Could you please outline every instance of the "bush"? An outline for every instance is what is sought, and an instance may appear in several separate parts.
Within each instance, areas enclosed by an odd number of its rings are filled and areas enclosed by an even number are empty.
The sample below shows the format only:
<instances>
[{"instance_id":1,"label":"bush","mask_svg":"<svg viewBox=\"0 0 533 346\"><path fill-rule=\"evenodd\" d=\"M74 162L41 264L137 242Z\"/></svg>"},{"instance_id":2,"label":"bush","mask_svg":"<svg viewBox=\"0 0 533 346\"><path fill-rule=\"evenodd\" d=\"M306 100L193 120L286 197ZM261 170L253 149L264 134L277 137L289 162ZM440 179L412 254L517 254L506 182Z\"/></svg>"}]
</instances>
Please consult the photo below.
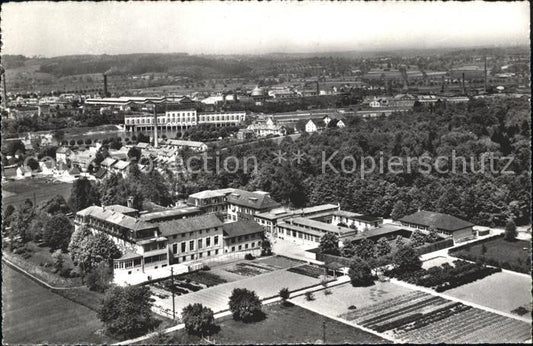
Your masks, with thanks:
<instances>
[{"instance_id":1,"label":"bush","mask_svg":"<svg viewBox=\"0 0 533 346\"><path fill-rule=\"evenodd\" d=\"M289 299L290 295L289 289L287 288L283 288L279 290L279 295L284 303Z\"/></svg>"},{"instance_id":2,"label":"bush","mask_svg":"<svg viewBox=\"0 0 533 346\"><path fill-rule=\"evenodd\" d=\"M313 292L308 291L308 292L305 293L305 299L308 301L313 301L315 299L314 296Z\"/></svg>"},{"instance_id":3,"label":"bush","mask_svg":"<svg viewBox=\"0 0 533 346\"><path fill-rule=\"evenodd\" d=\"M246 254L244 258L246 259L244 260L254 260L255 258L252 254L248 253L249 254Z\"/></svg>"},{"instance_id":4,"label":"bush","mask_svg":"<svg viewBox=\"0 0 533 346\"><path fill-rule=\"evenodd\" d=\"M182 320L185 325L185 328L188 333L194 335L203 336L212 334L216 328L213 311L199 303L190 304L183 309L182 316Z\"/></svg>"},{"instance_id":5,"label":"bush","mask_svg":"<svg viewBox=\"0 0 533 346\"><path fill-rule=\"evenodd\" d=\"M373 284L374 279L371 272L371 269L368 263L360 258L354 257L349 269L349 273L348 274L351 280L352 285L356 287L361 287L368 286Z\"/></svg>"},{"instance_id":6,"label":"bush","mask_svg":"<svg viewBox=\"0 0 533 346\"><path fill-rule=\"evenodd\" d=\"M235 320L241 320L247 322L253 321L258 319L262 314L262 304L259 298L255 292L245 289L235 288L232 293L229 300L229 308L232 313Z\"/></svg>"}]
</instances>

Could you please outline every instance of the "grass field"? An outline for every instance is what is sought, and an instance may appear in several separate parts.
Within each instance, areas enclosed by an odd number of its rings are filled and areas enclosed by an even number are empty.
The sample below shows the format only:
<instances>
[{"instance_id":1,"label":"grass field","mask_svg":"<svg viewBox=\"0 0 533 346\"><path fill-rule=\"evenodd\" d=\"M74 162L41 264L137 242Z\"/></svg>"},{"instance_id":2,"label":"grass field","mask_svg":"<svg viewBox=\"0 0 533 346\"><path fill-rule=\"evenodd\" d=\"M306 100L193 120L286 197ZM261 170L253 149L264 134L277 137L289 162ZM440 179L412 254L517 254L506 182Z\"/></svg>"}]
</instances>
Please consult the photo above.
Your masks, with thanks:
<instances>
[{"instance_id":1,"label":"grass field","mask_svg":"<svg viewBox=\"0 0 533 346\"><path fill-rule=\"evenodd\" d=\"M523 307L531 312L531 301L532 279L525 275L521 275L508 272L499 272L486 277L482 279L450 290L446 291L447 295L492 308L504 312L509 313L513 310L519 307ZM531 318L531 314L527 314L523 317Z\"/></svg>"},{"instance_id":2,"label":"grass field","mask_svg":"<svg viewBox=\"0 0 533 346\"><path fill-rule=\"evenodd\" d=\"M531 242L523 240L507 241L502 238L489 239L490 240L472 245L469 249L462 249L458 251L454 251L450 252L450 255L469 260L479 260L484 263L501 267L501 268L524 272L529 272L531 263ZM483 246L487 250L483 254Z\"/></svg>"},{"instance_id":3,"label":"grass field","mask_svg":"<svg viewBox=\"0 0 533 346\"><path fill-rule=\"evenodd\" d=\"M22 274L3 264L2 269L3 282L2 289L2 300L3 320L2 331L4 344L37 343L61 343L65 344L84 343L109 343L115 341L107 337L97 334L98 330L102 328L102 324L98 319L95 312L85 307L64 298L39 285Z\"/></svg>"},{"instance_id":4,"label":"grass field","mask_svg":"<svg viewBox=\"0 0 533 346\"><path fill-rule=\"evenodd\" d=\"M34 193L37 204L46 201L58 194L62 196L67 200L70 195L72 183L52 182L48 179L22 179L24 180L9 181L2 184L2 203L5 207L9 204L17 206L24 202L27 198L34 202ZM4 193L8 191L8 195Z\"/></svg>"},{"instance_id":5,"label":"grass field","mask_svg":"<svg viewBox=\"0 0 533 346\"><path fill-rule=\"evenodd\" d=\"M330 344L353 343L386 343L383 339L354 327L329 319L297 306L284 307L280 304L274 304L263 307L267 317L259 322L247 324L239 321L234 321L231 316L225 317L216 321L221 330L216 334L211 336L210 340L218 344L280 344L303 343L315 343L322 339L323 327L323 321L325 321L326 337L326 343ZM198 337L190 336L183 330L174 333L172 342L182 344L207 343Z\"/></svg>"}]
</instances>

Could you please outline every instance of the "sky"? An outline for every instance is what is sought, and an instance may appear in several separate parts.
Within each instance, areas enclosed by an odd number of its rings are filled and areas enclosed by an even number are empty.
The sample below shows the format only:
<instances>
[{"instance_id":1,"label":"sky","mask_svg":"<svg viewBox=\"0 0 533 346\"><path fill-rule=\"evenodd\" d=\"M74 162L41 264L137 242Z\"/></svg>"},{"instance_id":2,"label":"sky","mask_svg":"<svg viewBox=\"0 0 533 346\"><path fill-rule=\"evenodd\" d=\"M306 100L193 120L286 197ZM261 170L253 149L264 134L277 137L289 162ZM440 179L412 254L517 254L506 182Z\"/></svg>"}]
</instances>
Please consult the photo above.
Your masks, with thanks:
<instances>
[{"instance_id":1,"label":"sky","mask_svg":"<svg viewBox=\"0 0 533 346\"><path fill-rule=\"evenodd\" d=\"M258 54L274 52L288 52L364 51L411 48L431 48L500 45L529 45L529 2L523 2L357 2L156 2L111 2L24 2L3 4L1 10L2 54L38 55L47 57L63 55L82 54L172 53L181 52L192 54Z\"/></svg>"}]
</instances>

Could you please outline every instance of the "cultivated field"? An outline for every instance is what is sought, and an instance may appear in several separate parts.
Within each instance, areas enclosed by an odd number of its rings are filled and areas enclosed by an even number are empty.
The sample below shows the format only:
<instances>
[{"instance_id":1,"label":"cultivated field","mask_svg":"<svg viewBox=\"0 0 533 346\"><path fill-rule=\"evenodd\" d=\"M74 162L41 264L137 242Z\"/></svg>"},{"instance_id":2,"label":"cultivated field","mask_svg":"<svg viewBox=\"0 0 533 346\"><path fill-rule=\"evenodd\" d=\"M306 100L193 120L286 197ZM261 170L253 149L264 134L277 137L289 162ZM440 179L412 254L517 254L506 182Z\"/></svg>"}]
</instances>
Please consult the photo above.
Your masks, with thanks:
<instances>
[{"instance_id":1,"label":"cultivated field","mask_svg":"<svg viewBox=\"0 0 533 346\"><path fill-rule=\"evenodd\" d=\"M352 287L349 283L328 289L331 293L327 295L318 292L314 293L315 300L308 301L302 296L290 300L297 305L320 312L327 316L336 317L346 320L356 325L365 327L388 336L397 341L413 343L477 343L522 342L527 340L530 336L530 324L525 322L502 316L426 293L413 290L393 283L383 282L376 282L375 286L365 287Z\"/></svg>"},{"instance_id":2,"label":"cultivated field","mask_svg":"<svg viewBox=\"0 0 533 346\"><path fill-rule=\"evenodd\" d=\"M384 343L388 341L354 327L329 319L297 306L286 307L279 304L273 304L263 307L267 317L261 321L253 323L245 323L233 320L230 316L219 319L217 323L221 328L218 333L210 337L211 342L219 344L270 344L315 343L323 338L323 322L325 322L326 344L367 344ZM206 343L203 339L187 335L184 330L174 333L172 342L182 344Z\"/></svg>"},{"instance_id":3,"label":"cultivated field","mask_svg":"<svg viewBox=\"0 0 533 346\"><path fill-rule=\"evenodd\" d=\"M491 240L478 243L468 248L455 251L450 251L451 256L462 258L473 261L478 260L489 265L492 265L507 269L524 272L529 272L531 264L531 241L519 240L511 241L507 241L502 238L489 239Z\"/></svg>"},{"instance_id":4,"label":"cultivated field","mask_svg":"<svg viewBox=\"0 0 533 346\"><path fill-rule=\"evenodd\" d=\"M495 343L524 342L530 338L531 328L530 324L475 308L422 292L414 291L344 314L340 317L370 329L389 335L398 341L413 343Z\"/></svg>"},{"instance_id":5,"label":"cultivated field","mask_svg":"<svg viewBox=\"0 0 533 346\"><path fill-rule=\"evenodd\" d=\"M26 179L14 181L10 181L2 183L2 204L5 206L12 203L15 207L23 203L27 198L34 202L34 193L37 204L46 201L58 194L62 196L67 200L70 195L72 184L70 183L55 182L50 179L41 179L35 178L33 179Z\"/></svg>"},{"instance_id":6,"label":"cultivated field","mask_svg":"<svg viewBox=\"0 0 533 346\"><path fill-rule=\"evenodd\" d=\"M482 279L450 290L446 291L446 295L454 297L470 302L489 307L502 312L510 313L516 308L523 307L531 312L531 301L532 279L525 275L515 274L507 272L498 272ZM529 313L522 316L531 318L531 314Z\"/></svg>"},{"instance_id":7,"label":"cultivated field","mask_svg":"<svg viewBox=\"0 0 533 346\"><path fill-rule=\"evenodd\" d=\"M96 333L102 326L94 311L51 292L20 273L3 264L2 269L3 283L2 287L3 311L3 323L2 327L3 343L15 344L26 343L61 343L65 344L82 343L109 343L115 341Z\"/></svg>"}]
</instances>

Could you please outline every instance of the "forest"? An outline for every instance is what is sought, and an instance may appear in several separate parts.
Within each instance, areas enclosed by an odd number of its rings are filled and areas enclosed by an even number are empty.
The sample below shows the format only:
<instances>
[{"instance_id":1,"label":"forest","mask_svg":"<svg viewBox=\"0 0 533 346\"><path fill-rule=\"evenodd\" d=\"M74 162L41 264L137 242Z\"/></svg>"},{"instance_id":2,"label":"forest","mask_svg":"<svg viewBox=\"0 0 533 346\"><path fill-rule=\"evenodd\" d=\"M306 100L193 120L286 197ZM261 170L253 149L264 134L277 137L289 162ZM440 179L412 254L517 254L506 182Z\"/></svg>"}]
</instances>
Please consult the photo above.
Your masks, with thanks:
<instances>
[{"instance_id":1,"label":"forest","mask_svg":"<svg viewBox=\"0 0 533 346\"><path fill-rule=\"evenodd\" d=\"M286 137L279 146L270 142L262 142L230 148L221 152L207 154L213 157L219 155L219 162L230 156L241 158L256 156L258 164L256 171L245 171L241 168L234 173L221 171L217 174L203 172L184 175L185 182L180 185L181 194L187 194L206 189L228 187L243 187L248 189L269 191L276 200L298 207L323 203L339 203L343 209L376 216L389 217L393 211L400 216L422 209L448 213L480 225L501 226L511 217L519 224L530 223L531 185L530 160L530 112L527 100L473 100L465 105L438 105L430 110L420 106L412 112L371 119L349 118L345 129L329 128L321 133L301 136L296 142ZM362 177L357 174L337 173L330 170L323 172L321 158L323 151L327 157L338 151L331 164L339 168L342 156L351 155L357 160L369 156L378 161L381 155L386 160L392 156L409 157L427 156L433 165L437 156L451 157L453 151L458 156L478 158L474 167L479 170L479 158L485 153L513 158L508 168L513 174L504 174L487 170L480 172L458 169L454 172L439 173L433 170L428 174L415 170L399 174L375 171ZM277 162L274 153L280 150L287 153L306 153L301 162L291 161ZM217 160L207 160L210 170L214 168ZM501 172L501 162L497 160L496 166Z\"/></svg>"}]
</instances>

